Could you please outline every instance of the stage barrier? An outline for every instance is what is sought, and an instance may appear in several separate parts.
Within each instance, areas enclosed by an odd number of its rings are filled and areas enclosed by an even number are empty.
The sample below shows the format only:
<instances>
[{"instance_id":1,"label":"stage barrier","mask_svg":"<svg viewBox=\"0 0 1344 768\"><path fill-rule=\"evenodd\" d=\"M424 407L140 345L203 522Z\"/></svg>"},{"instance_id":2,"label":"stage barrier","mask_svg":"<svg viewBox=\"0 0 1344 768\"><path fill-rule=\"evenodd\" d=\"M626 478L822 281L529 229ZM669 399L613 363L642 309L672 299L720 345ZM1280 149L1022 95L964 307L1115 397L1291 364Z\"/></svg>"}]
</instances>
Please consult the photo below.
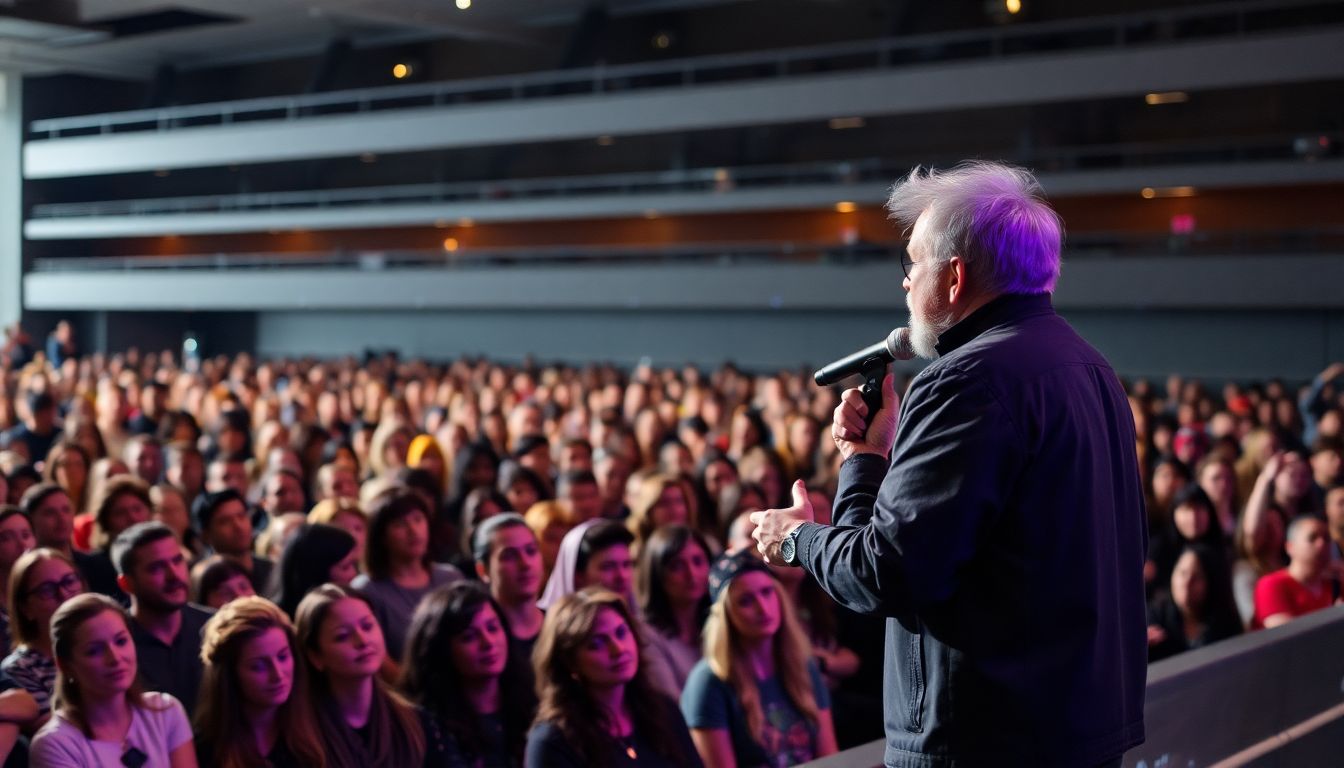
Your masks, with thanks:
<instances>
[{"instance_id":1,"label":"stage barrier","mask_svg":"<svg viewBox=\"0 0 1344 768\"><path fill-rule=\"evenodd\" d=\"M1272 630L1254 632L1150 665L1145 704L1146 743L1129 751L1123 759L1124 768L1289 768L1344 765L1344 606L1334 606ZM880 768L883 743L875 741L805 765L809 768Z\"/></svg>"}]
</instances>

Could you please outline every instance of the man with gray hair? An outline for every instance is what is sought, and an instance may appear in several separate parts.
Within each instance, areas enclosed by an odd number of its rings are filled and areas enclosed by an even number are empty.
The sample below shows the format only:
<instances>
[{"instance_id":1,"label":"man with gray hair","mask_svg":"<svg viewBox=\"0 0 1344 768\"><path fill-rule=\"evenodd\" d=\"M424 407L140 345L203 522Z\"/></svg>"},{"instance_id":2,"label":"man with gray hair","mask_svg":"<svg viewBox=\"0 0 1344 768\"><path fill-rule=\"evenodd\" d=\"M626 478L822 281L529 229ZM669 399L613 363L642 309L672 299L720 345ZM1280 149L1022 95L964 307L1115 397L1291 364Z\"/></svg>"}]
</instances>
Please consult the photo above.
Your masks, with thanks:
<instances>
[{"instance_id":1,"label":"man with gray hair","mask_svg":"<svg viewBox=\"0 0 1344 768\"><path fill-rule=\"evenodd\" d=\"M794 507L753 513L758 546L770 562L804 567L839 602L852 610L888 616L885 661L885 762L887 766L1002 765L1118 766L1125 750L1143 741L1146 641L1143 570L1147 535L1132 419L1124 390L1110 365L1054 312L1050 298L1059 274L1062 225L1029 171L992 163L967 163L945 172L916 171L894 187L888 206L893 218L912 229L903 269L913 348L934 361L913 379L901 409L888 374L877 413L870 413L857 389L846 391L834 412L832 438L843 457L832 527L815 523L802 480L793 485Z\"/></svg>"}]
</instances>

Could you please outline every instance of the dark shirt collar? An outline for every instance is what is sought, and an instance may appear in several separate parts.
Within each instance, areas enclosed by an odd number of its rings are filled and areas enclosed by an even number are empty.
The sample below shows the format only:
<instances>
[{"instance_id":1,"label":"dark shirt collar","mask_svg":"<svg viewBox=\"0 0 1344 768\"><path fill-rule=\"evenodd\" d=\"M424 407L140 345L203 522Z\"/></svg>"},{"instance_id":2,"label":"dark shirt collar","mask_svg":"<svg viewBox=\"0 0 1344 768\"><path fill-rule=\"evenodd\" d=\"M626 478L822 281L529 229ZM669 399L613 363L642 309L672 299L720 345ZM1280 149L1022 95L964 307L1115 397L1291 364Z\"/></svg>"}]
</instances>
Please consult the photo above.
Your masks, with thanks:
<instances>
[{"instance_id":1,"label":"dark shirt collar","mask_svg":"<svg viewBox=\"0 0 1344 768\"><path fill-rule=\"evenodd\" d=\"M1035 294L1007 294L999 296L976 310L939 336L935 349L940 357L945 356L995 326L1033 316L1053 313L1050 293Z\"/></svg>"}]
</instances>

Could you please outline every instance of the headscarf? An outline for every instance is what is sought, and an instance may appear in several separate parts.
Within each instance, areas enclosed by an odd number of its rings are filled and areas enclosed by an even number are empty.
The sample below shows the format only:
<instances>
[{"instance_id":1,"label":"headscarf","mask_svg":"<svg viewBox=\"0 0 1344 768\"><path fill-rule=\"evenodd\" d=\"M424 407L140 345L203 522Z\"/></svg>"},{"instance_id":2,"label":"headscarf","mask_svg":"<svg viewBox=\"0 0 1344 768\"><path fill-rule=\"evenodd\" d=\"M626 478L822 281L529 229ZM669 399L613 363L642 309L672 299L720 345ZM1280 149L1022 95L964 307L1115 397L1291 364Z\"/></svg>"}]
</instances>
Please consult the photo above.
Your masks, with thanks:
<instances>
[{"instance_id":1,"label":"headscarf","mask_svg":"<svg viewBox=\"0 0 1344 768\"><path fill-rule=\"evenodd\" d=\"M575 574L580 547L584 536L588 529L601 522L603 518L596 518L578 524L567 533L561 542L552 571L543 593L537 605L543 610L547 610L563 598L577 591L575 584Z\"/></svg>"}]
</instances>

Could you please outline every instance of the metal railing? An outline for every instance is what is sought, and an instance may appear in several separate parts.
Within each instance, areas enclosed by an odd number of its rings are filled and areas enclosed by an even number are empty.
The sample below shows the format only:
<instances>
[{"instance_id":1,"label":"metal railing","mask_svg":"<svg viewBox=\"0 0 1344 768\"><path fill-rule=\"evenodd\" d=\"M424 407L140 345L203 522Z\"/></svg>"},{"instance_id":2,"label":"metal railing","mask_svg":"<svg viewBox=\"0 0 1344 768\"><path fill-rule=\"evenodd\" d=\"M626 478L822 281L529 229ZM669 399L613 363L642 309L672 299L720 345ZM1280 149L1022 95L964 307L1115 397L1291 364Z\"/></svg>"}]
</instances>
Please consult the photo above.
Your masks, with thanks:
<instances>
[{"instance_id":1,"label":"metal railing","mask_svg":"<svg viewBox=\"0 0 1344 768\"><path fill-rule=\"evenodd\" d=\"M307 190L67 203L36 204L29 213L32 219L247 212L374 205L473 202L688 192L725 192L736 189L757 189L826 184L888 183L918 164L947 165L959 158L910 155L906 157L868 158L839 161L522 179L398 185L322 190ZM1344 132L1327 132L1205 139L1195 142L1146 142L1047 148L1004 158L1046 173L1085 171L1178 164L1245 162L1304 158L1301 142L1308 137L1313 151L1323 137L1330 148L1344 146Z\"/></svg>"},{"instance_id":2,"label":"metal railing","mask_svg":"<svg viewBox=\"0 0 1344 768\"><path fill-rule=\"evenodd\" d=\"M187 271L306 269L318 270L351 269L374 271L414 268L472 269L554 264L583 266L620 264L731 265L790 262L795 263L844 264L896 261L904 251L901 243L815 241L805 242L680 243L664 245L578 245L476 248L462 245L450 250L417 250L239 253L105 257L46 257L33 259L30 272L66 272L158 270ZM1182 257L1290 254L1344 253L1344 224L1305 230L1254 232L1197 232L1185 235L1090 232L1068 236L1064 259L1108 259L1149 256Z\"/></svg>"},{"instance_id":3,"label":"metal railing","mask_svg":"<svg viewBox=\"0 0 1344 768\"><path fill-rule=\"evenodd\" d=\"M1250 0L1243 2L953 32L653 62L488 77L322 93L259 98L36 120L29 123L30 137L37 139L128 131L157 131L258 120L296 120L332 114L522 100L696 86L727 82L772 79L948 62L1097 49L1118 48L1195 39L1218 38L1344 23L1344 5L1338 0Z\"/></svg>"}]
</instances>

